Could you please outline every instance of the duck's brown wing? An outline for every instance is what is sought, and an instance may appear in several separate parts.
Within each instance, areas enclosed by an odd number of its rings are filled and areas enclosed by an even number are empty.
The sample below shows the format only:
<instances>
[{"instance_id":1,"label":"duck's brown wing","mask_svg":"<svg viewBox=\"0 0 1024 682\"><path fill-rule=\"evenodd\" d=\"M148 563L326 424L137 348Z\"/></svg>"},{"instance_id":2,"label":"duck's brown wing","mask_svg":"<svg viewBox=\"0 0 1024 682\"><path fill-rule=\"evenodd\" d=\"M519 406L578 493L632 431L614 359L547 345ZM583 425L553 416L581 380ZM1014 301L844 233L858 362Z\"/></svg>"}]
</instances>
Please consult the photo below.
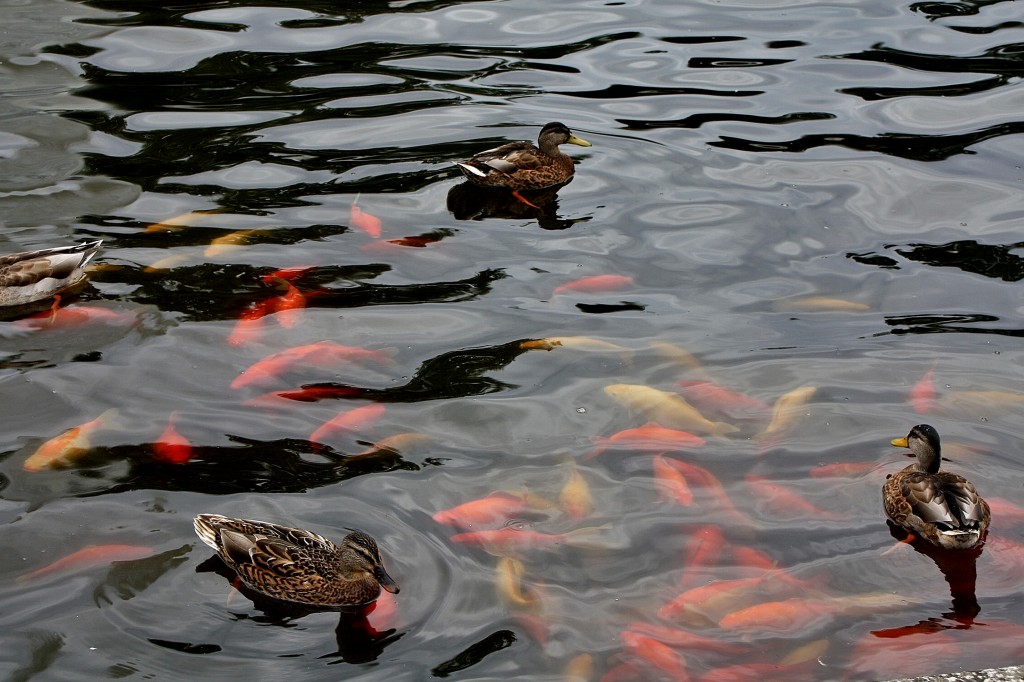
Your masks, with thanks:
<instances>
[{"instance_id":1,"label":"duck's brown wing","mask_svg":"<svg viewBox=\"0 0 1024 682\"><path fill-rule=\"evenodd\" d=\"M906 501L910 511L924 522L948 529L976 529L983 516L982 501L971 483L959 475L948 473L930 474L918 472L910 472L899 478L899 492L902 499Z\"/></svg>"},{"instance_id":2,"label":"duck's brown wing","mask_svg":"<svg viewBox=\"0 0 1024 682\"><path fill-rule=\"evenodd\" d=\"M551 159L533 144L526 141L519 141L506 144L474 156L471 162L478 164L483 164L493 169L507 174L511 174L518 170L530 170L544 167L551 164Z\"/></svg>"}]
</instances>

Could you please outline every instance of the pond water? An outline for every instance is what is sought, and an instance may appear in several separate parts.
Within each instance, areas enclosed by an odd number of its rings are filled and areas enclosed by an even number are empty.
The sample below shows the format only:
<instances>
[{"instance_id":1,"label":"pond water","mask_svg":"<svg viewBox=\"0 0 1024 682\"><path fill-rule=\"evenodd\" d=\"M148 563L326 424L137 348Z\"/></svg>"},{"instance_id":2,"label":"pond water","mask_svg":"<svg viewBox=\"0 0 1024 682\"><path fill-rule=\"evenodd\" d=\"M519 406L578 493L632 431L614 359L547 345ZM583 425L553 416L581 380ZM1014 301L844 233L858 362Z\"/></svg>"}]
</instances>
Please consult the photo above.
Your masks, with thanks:
<instances>
[{"instance_id":1,"label":"pond water","mask_svg":"<svg viewBox=\"0 0 1024 682\"><path fill-rule=\"evenodd\" d=\"M69 316L0 321L0 674L4 679L577 680L873 679L1024 663L1021 415L1024 137L1024 28L1017 3L983 0L897 4L875 0L507 2L163 2L5 0L0 45L0 253L103 238L103 249ZM402 592L367 614L301 613L234 593L230 574L192 531L192 516L205 512L273 521L339 538L354 526L374 535ZM950 468L969 476L995 508L987 546L956 560L895 542L881 510L881 481L909 461L888 442L923 421L939 429ZM546 121L561 121L594 146L564 148L578 163L574 181L527 204L468 187L452 162L511 139L533 139ZM708 418L737 428L673 422L705 442L668 443L620 435L663 415L644 405L641 386L684 396ZM48 439L104 415L81 456L64 468L29 471L22 465ZM239 374L268 355L324 341L376 352L320 355L238 382ZM434 521L435 513L498 492L508 509L491 523L462 528ZM169 423L193 448L180 459L161 448ZM718 599L686 609L675 598L708 584ZM772 407L781 396L796 403L766 436ZM504 528L496 543L454 535ZM343 411L349 428L312 433ZM80 560L35 574L68 555Z\"/></svg>"}]
</instances>

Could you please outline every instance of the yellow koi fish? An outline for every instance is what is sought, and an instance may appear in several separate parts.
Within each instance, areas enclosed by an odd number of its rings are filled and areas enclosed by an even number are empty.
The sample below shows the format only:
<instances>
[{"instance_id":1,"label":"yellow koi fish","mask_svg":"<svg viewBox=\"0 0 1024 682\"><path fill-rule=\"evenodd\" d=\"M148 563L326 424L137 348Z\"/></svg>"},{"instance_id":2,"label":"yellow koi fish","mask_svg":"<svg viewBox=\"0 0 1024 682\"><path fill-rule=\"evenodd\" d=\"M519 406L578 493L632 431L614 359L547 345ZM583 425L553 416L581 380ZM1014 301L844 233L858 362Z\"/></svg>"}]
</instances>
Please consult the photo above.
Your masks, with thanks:
<instances>
[{"instance_id":1,"label":"yellow koi fish","mask_svg":"<svg viewBox=\"0 0 1024 682\"><path fill-rule=\"evenodd\" d=\"M791 428L802 413L802 408L806 405L816 392L816 388L812 386L803 386L785 393L776 400L772 409L772 417L766 429L756 436L755 440L762 443L775 441Z\"/></svg>"},{"instance_id":2,"label":"yellow koi fish","mask_svg":"<svg viewBox=\"0 0 1024 682\"><path fill-rule=\"evenodd\" d=\"M46 468L60 468L68 466L85 455L91 447L90 437L92 433L106 425L109 420L116 414L116 410L111 408L93 420L67 430L61 434L43 443L23 464L23 470L31 472L36 472Z\"/></svg>"},{"instance_id":3,"label":"yellow koi fish","mask_svg":"<svg viewBox=\"0 0 1024 682\"><path fill-rule=\"evenodd\" d=\"M643 385L631 384L614 384L605 387L605 393L634 412L640 413L647 419L669 427L721 436L738 431L738 428L728 423L711 421L706 418L679 395Z\"/></svg>"}]
</instances>

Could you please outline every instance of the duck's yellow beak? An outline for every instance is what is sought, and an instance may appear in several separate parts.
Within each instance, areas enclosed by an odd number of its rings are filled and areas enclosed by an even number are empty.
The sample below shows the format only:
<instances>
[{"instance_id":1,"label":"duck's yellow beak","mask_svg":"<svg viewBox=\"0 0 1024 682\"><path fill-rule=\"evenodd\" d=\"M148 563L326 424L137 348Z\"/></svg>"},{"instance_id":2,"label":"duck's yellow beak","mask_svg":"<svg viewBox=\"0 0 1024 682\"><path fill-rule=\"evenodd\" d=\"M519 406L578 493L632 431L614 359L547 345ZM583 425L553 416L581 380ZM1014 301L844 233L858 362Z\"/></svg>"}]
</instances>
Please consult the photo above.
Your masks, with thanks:
<instances>
[{"instance_id":1,"label":"duck's yellow beak","mask_svg":"<svg viewBox=\"0 0 1024 682\"><path fill-rule=\"evenodd\" d=\"M591 143L579 137L574 134L570 134L570 137L568 138L567 143L576 145L584 147L588 147L593 145Z\"/></svg>"},{"instance_id":2,"label":"duck's yellow beak","mask_svg":"<svg viewBox=\"0 0 1024 682\"><path fill-rule=\"evenodd\" d=\"M905 448L909 447L908 445L908 441L906 437L891 439L891 445L898 447Z\"/></svg>"}]
</instances>

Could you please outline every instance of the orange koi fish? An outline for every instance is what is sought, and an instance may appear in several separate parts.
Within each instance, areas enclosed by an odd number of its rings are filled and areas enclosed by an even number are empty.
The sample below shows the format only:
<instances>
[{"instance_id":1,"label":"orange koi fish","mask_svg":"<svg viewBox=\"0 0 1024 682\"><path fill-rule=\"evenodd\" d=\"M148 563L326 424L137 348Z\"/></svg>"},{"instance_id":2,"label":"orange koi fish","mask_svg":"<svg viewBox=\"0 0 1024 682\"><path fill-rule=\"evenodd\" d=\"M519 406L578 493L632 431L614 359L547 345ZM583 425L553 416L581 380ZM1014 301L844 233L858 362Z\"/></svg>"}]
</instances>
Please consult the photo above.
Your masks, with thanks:
<instances>
[{"instance_id":1,"label":"orange koi fish","mask_svg":"<svg viewBox=\"0 0 1024 682\"><path fill-rule=\"evenodd\" d=\"M292 328L297 324L301 309L306 307L307 303L307 297L297 288L292 283L285 280L279 280L286 285L287 289L285 293L280 296L273 299L273 310L277 315L277 319L283 328Z\"/></svg>"},{"instance_id":2,"label":"orange koi fish","mask_svg":"<svg viewBox=\"0 0 1024 682\"><path fill-rule=\"evenodd\" d=\"M382 591L378 598L366 607L364 613L370 626L375 633L382 633L395 627L398 621L398 610L397 597L389 591Z\"/></svg>"},{"instance_id":3,"label":"orange koi fish","mask_svg":"<svg viewBox=\"0 0 1024 682\"><path fill-rule=\"evenodd\" d=\"M785 600L761 603L731 612L719 620L719 626L728 630L768 630L786 632L794 632L805 629L815 623L833 615L836 611L836 607L830 603L800 598L791 598Z\"/></svg>"},{"instance_id":4,"label":"orange koi fish","mask_svg":"<svg viewBox=\"0 0 1024 682\"><path fill-rule=\"evenodd\" d=\"M772 570L776 568L778 562L762 552L753 548L744 546L735 546L731 548L731 552L735 565L742 567L763 570Z\"/></svg>"},{"instance_id":5,"label":"orange koi fish","mask_svg":"<svg viewBox=\"0 0 1024 682\"><path fill-rule=\"evenodd\" d=\"M683 657L669 646L652 638L634 631L626 630L620 636L627 650L633 655L646 661L658 669L666 673L674 682L688 682L689 677Z\"/></svg>"},{"instance_id":6,"label":"orange koi fish","mask_svg":"<svg viewBox=\"0 0 1024 682\"><path fill-rule=\"evenodd\" d=\"M443 233L430 233L422 235L414 235L393 239L387 240L387 243L399 246L419 248L424 248L429 245L440 241L444 238L450 235Z\"/></svg>"},{"instance_id":7,"label":"orange koi fish","mask_svg":"<svg viewBox=\"0 0 1024 682\"><path fill-rule=\"evenodd\" d=\"M705 489L719 507L736 520L746 524L750 521L733 504L721 483L711 472L697 465L673 458L665 460L684 477L691 488L698 487Z\"/></svg>"},{"instance_id":8,"label":"orange koi fish","mask_svg":"<svg viewBox=\"0 0 1024 682\"><path fill-rule=\"evenodd\" d=\"M154 555L154 550L148 547L116 544L100 545L92 545L79 550L48 565L21 576L17 579L19 583L37 579L46 575L56 573L77 572L108 565L114 562L139 560Z\"/></svg>"},{"instance_id":9,"label":"orange koi fish","mask_svg":"<svg viewBox=\"0 0 1024 682\"><path fill-rule=\"evenodd\" d=\"M452 542L482 547L490 553L502 556L513 555L519 551L550 549L562 544L578 545L577 536L590 535L605 529L603 527L595 528L582 528L560 534L553 534L511 527L506 527L501 529L472 531L457 534L451 537Z\"/></svg>"},{"instance_id":10,"label":"orange koi fish","mask_svg":"<svg viewBox=\"0 0 1024 682\"><path fill-rule=\"evenodd\" d=\"M191 259L189 255L179 253L164 257L157 260L144 268L144 272L149 273L153 273L172 268Z\"/></svg>"},{"instance_id":11,"label":"orange koi fish","mask_svg":"<svg viewBox=\"0 0 1024 682\"><path fill-rule=\"evenodd\" d=\"M593 679L594 673L594 664L592 655L588 653L581 653L570 660L566 665L563 672L563 678L564 682L589 682Z\"/></svg>"},{"instance_id":12,"label":"orange koi fish","mask_svg":"<svg viewBox=\"0 0 1024 682\"><path fill-rule=\"evenodd\" d=\"M380 238L382 231L382 221L377 217L361 210L356 203L353 203L350 212L350 221L352 225L370 236L374 238Z\"/></svg>"},{"instance_id":13,"label":"orange koi fish","mask_svg":"<svg viewBox=\"0 0 1024 682\"><path fill-rule=\"evenodd\" d=\"M359 457L369 457L381 455L386 453L399 454L419 445L427 442L432 439L425 434L413 432L406 432L393 435L372 443L366 450L348 456L349 460Z\"/></svg>"},{"instance_id":14,"label":"orange koi fish","mask_svg":"<svg viewBox=\"0 0 1024 682\"><path fill-rule=\"evenodd\" d=\"M663 501L674 500L684 506L690 506L693 501L693 495L684 475L672 465L672 461L661 454L657 454L653 460L653 471L656 483L660 491L660 496Z\"/></svg>"},{"instance_id":15,"label":"orange koi fish","mask_svg":"<svg viewBox=\"0 0 1024 682\"><path fill-rule=\"evenodd\" d=\"M746 486L760 499L771 514L788 518L835 518L835 515L813 504L788 488L759 476L749 475L745 477Z\"/></svg>"},{"instance_id":16,"label":"orange koi fish","mask_svg":"<svg viewBox=\"0 0 1024 682\"><path fill-rule=\"evenodd\" d=\"M569 461L570 470L568 479L561 490L559 499L562 510L572 519L579 520L589 515L594 510L593 499L590 487L586 480L579 471L574 461Z\"/></svg>"},{"instance_id":17,"label":"orange koi fish","mask_svg":"<svg viewBox=\"0 0 1024 682\"><path fill-rule=\"evenodd\" d=\"M23 464L23 470L31 472L36 472L46 468L62 468L70 465L87 454L91 446L90 436L96 431L106 426L116 413L116 409L111 409L106 411L96 418L90 421L69 429L57 436L43 443Z\"/></svg>"},{"instance_id":18,"label":"orange koi fish","mask_svg":"<svg viewBox=\"0 0 1024 682\"><path fill-rule=\"evenodd\" d=\"M661 452L665 451L686 450L703 446L707 442L702 438L686 431L667 428L655 422L650 422L640 427L620 431L609 437L596 440L598 447L582 457L580 461L585 461L594 457L611 447L619 447L633 450L654 451Z\"/></svg>"},{"instance_id":19,"label":"orange koi fish","mask_svg":"<svg viewBox=\"0 0 1024 682\"><path fill-rule=\"evenodd\" d=\"M809 471L809 475L814 478L845 477L858 477L866 474L878 466L875 462L845 462L816 466Z\"/></svg>"},{"instance_id":20,"label":"orange koi fish","mask_svg":"<svg viewBox=\"0 0 1024 682\"><path fill-rule=\"evenodd\" d=\"M691 380L680 380L675 383L686 400L700 407L720 414L732 419L754 419L770 414L771 406L759 399L749 395L727 389L711 381Z\"/></svg>"},{"instance_id":21,"label":"orange koi fish","mask_svg":"<svg viewBox=\"0 0 1024 682\"><path fill-rule=\"evenodd\" d=\"M632 412L640 413L646 418L667 426L720 436L738 431L737 427L723 422L717 422L707 419L680 396L644 385L632 384L614 384L605 387L604 392Z\"/></svg>"},{"instance_id":22,"label":"orange koi fish","mask_svg":"<svg viewBox=\"0 0 1024 682\"><path fill-rule=\"evenodd\" d=\"M176 410L169 416L167 424L157 441L152 444L153 451L156 459L174 464L185 464L192 458L192 444L175 429L175 422L178 414Z\"/></svg>"},{"instance_id":23,"label":"orange koi fish","mask_svg":"<svg viewBox=\"0 0 1024 682\"><path fill-rule=\"evenodd\" d=\"M785 674L784 666L765 663L747 663L743 664L736 664L712 669L700 678L698 682L760 682L767 680L789 679L789 675Z\"/></svg>"},{"instance_id":24,"label":"orange koi fish","mask_svg":"<svg viewBox=\"0 0 1024 682\"><path fill-rule=\"evenodd\" d=\"M270 298L251 305L243 311L227 340L229 344L236 347L244 345L256 340L262 331L264 322L262 318L274 311L275 298Z\"/></svg>"},{"instance_id":25,"label":"orange koi fish","mask_svg":"<svg viewBox=\"0 0 1024 682\"><path fill-rule=\"evenodd\" d=\"M607 275L596 275L584 277L568 282L557 287L553 291L553 296L572 292L581 292L592 293L616 291L635 284L633 277L623 275L609 274Z\"/></svg>"},{"instance_id":26,"label":"orange koi fish","mask_svg":"<svg viewBox=\"0 0 1024 682\"><path fill-rule=\"evenodd\" d=\"M674 627L637 621L629 624L626 630L636 632L653 638L665 644L675 648L692 649L707 651L729 655L738 655L747 651L747 647L739 644L697 634L691 631Z\"/></svg>"},{"instance_id":27,"label":"orange koi fish","mask_svg":"<svg viewBox=\"0 0 1024 682\"><path fill-rule=\"evenodd\" d=\"M226 254L241 248L253 242L255 237L262 236L270 233L266 230L260 229L246 229L232 232L226 235L213 239L204 252L204 257L214 257Z\"/></svg>"},{"instance_id":28,"label":"orange koi fish","mask_svg":"<svg viewBox=\"0 0 1024 682\"><path fill-rule=\"evenodd\" d=\"M277 270L269 274L262 277L261 281L268 284L274 284L280 281L291 282L315 267L311 265L306 265L302 266L296 266Z\"/></svg>"},{"instance_id":29,"label":"orange koi fish","mask_svg":"<svg viewBox=\"0 0 1024 682\"><path fill-rule=\"evenodd\" d=\"M101 307L81 305L74 305L60 308L61 295L55 295L52 306L48 311L40 312L18 320L12 324L17 329L35 330L50 329L63 329L97 323L112 325L129 325L134 324L137 318L134 314L118 312Z\"/></svg>"},{"instance_id":30,"label":"orange koi fish","mask_svg":"<svg viewBox=\"0 0 1024 682\"><path fill-rule=\"evenodd\" d=\"M776 400L772 408L772 418L766 429L756 436L755 440L763 445L761 447L768 447L775 444L792 428L804 412L804 407L816 392L816 388L812 386L803 386L785 393Z\"/></svg>"},{"instance_id":31,"label":"orange koi fish","mask_svg":"<svg viewBox=\"0 0 1024 682\"><path fill-rule=\"evenodd\" d=\"M336 416L319 427L310 435L309 440L315 443L324 443L336 436L341 434L366 428L381 418L387 409L380 403L371 403L366 405L349 410L343 410Z\"/></svg>"},{"instance_id":32,"label":"orange koi fish","mask_svg":"<svg viewBox=\"0 0 1024 682\"><path fill-rule=\"evenodd\" d=\"M936 391L934 383L934 375L936 362L933 362L931 366L924 374L914 385L909 393L908 400L914 411L920 414L925 414L935 411Z\"/></svg>"},{"instance_id":33,"label":"orange koi fish","mask_svg":"<svg viewBox=\"0 0 1024 682\"><path fill-rule=\"evenodd\" d=\"M437 512L432 516L433 520L439 523L465 528L495 527L503 525L523 512L528 507L524 496L499 491L490 494L482 498L463 503L449 509Z\"/></svg>"},{"instance_id":34,"label":"orange koi fish","mask_svg":"<svg viewBox=\"0 0 1024 682\"><path fill-rule=\"evenodd\" d=\"M683 563L685 571L681 585L692 584L700 579L702 575L702 570L710 567L716 564L727 543L721 530L717 525L709 524L700 527L690 534L690 540L683 558Z\"/></svg>"},{"instance_id":35,"label":"orange koi fish","mask_svg":"<svg viewBox=\"0 0 1024 682\"><path fill-rule=\"evenodd\" d=\"M758 577L716 580L708 584L686 590L674 599L662 606L658 613L659 618L670 620L682 620L704 624L709 616L716 612L729 609L739 603L748 602L751 597L759 593L763 588L765 576Z\"/></svg>"},{"instance_id":36,"label":"orange koi fish","mask_svg":"<svg viewBox=\"0 0 1024 682\"><path fill-rule=\"evenodd\" d=\"M317 343L294 347L269 355L258 361L242 372L230 385L234 390L249 386L270 384L277 380L280 375L298 365L334 366L349 362L361 362L368 361L390 366L394 365L392 350L370 350L338 344L330 341L323 341Z\"/></svg>"}]
</instances>

